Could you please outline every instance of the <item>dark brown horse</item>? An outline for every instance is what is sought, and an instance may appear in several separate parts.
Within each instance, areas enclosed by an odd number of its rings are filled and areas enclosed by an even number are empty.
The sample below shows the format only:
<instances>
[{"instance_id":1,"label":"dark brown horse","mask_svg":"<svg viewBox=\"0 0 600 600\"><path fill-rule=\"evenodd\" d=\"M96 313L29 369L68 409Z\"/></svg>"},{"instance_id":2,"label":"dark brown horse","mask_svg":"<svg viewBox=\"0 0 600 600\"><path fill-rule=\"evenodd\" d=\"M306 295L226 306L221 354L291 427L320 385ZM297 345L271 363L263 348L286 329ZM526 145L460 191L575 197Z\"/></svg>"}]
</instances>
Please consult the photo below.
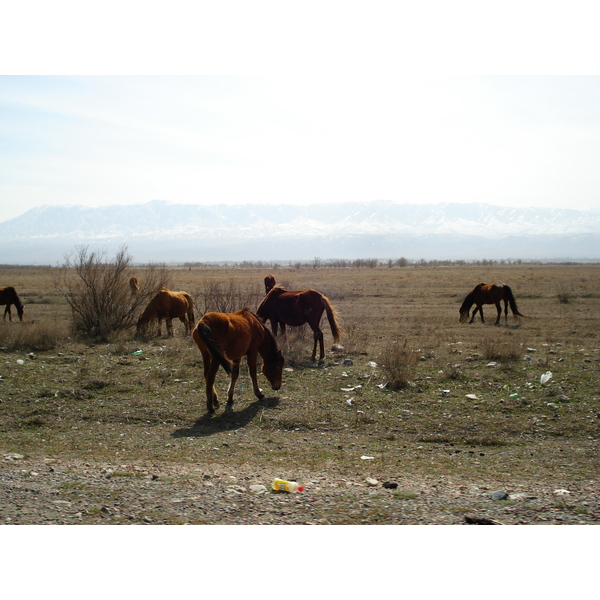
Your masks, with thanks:
<instances>
[{"instance_id":1,"label":"dark brown horse","mask_svg":"<svg viewBox=\"0 0 600 600\"><path fill-rule=\"evenodd\" d=\"M281 387L284 359L275 338L253 313L246 308L234 313L221 313L213 312L207 313L201 318L191 335L202 353L204 373L206 384L207 411L213 413L219 405L214 385L217 372L220 364L231 377L228 392L228 406L233 405L234 388L239 375L241 359L246 356L254 393L259 400L265 398L258 385L256 369L258 353L263 359L262 371L275 391Z\"/></svg>"},{"instance_id":2,"label":"dark brown horse","mask_svg":"<svg viewBox=\"0 0 600 600\"><path fill-rule=\"evenodd\" d=\"M265 293L268 294L270 290L274 287L275 287L276 283L275 279L273 275L266 275L264 279Z\"/></svg>"},{"instance_id":3,"label":"dark brown horse","mask_svg":"<svg viewBox=\"0 0 600 600\"><path fill-rule=\"evenodd\" d=\"M507 322L508 305L510 305L514 317L526 317L518 311L518 309L511 288L503 283L498 282L489 284L480 283L468 294L460 308L460 322L466 321L469 317L469 312L473 304L477 304L469 322L472 323L478 310L483 324L484 321L482 305L487 304L495 304L497 311L497 318L494 325L499 325L502 310L500 302L504 300L504 306L505 322Z\"/></svg>"},{"instance_id":4,"label":"dark brown horse","mask_svg":"<svg viewBox=\"0 0 600 600\"><path fill-rule=\"evenodd\" d=\"M320 322L324 311L326 312L334 340L337 344L341 335L341 331L336 320L336 312L327 297L315 290L287 291L279 286L275 286L266 296L258 308L257 315L263 323L270 319L272 330L276 337L279 324L285 336L285 325L292 326L300 326L308 323L313 332L314 342L312 360L316 359L317 342L320 346L320 361L324 358L324 348L323 333L320 327Z\"/></svg>"},{"instance_id":5,"label":"dark brown horse","mask_svg":"<svg viewBox=\"0 0 600 600\"><path fill-rule=\"evenodd\" d=\"M176 292L161 288L151 300L137 322L136 335L142 334L146 331L149 324L153 319L158 318L158 336L160 337L162 333L161 325L162 319L166 320L167 331L169 337L173 337L173 330L172 319L177 318L185 325L186 333L191 331L195 321L194 314L194 305L192 297L187 293L182 291Z\"/></svg>"},{"instance_id":6,"label":"dark brown horse","mask_svg":"<svg viewBox=\"0 0 600 600\"><path fill-rule=\"evenodd\" d=\"M11 305L15 304L20 321L23 321L24 307L14 287L10 286L8 287L0 288L0 305L6 305L3 317L4 321L7 313L9 316L9 320L12 321L11 309Z\"/></svg>"}]
</instances>

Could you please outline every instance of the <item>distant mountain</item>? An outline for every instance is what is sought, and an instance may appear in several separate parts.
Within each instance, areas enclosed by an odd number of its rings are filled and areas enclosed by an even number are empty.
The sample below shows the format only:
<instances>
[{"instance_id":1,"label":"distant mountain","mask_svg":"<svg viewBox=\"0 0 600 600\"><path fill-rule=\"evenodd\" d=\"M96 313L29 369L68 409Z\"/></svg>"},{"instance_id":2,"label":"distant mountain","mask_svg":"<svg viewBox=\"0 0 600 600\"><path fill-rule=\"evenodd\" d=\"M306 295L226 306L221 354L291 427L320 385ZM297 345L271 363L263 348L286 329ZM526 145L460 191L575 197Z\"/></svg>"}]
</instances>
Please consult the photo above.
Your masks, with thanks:
<instances>
[{"instance_id":1,"label":"distant mountain","mask_svg":"<svg viewBox=\"0 0 600 600\"><path fill-rule=\"evenodd\" d=\"M62 262L66 254L83 245L93 250L106 250L110 257L125 244L136 262L180 263L184 262L273 261L324 259L389 258L474 260L487 259L600 260L600 212L563 209L510 208L479 204L449 204L412 205L382 201L312 205L261 205L257 204L204 206L153 201L145 204L94 208L79 206L44 206L30 210L18 217L0 223L0 264L54 264Z\"/></svg>"}]
</instances>

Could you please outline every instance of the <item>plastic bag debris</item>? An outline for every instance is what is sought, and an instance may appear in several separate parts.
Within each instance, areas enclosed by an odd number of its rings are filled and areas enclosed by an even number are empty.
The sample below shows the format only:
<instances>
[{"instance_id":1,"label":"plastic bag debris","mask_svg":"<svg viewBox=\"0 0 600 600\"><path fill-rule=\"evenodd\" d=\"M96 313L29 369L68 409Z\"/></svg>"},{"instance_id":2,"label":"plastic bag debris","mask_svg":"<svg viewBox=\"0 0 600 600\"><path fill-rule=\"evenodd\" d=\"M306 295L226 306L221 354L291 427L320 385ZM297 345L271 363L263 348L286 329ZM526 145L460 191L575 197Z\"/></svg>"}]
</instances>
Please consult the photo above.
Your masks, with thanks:
<instances>
[{"instance_id":1,"label":"plastic bag debris","mask_svg":"<svg viewBox=\"0 0 600 600\"><path fill-rule=\"evenodd\" d=\"M542 374L540 378L540 382L542 385L546 383L551 379L553 375L551 371L547 371L546 373Z\"/></svg>"}]
</instances>

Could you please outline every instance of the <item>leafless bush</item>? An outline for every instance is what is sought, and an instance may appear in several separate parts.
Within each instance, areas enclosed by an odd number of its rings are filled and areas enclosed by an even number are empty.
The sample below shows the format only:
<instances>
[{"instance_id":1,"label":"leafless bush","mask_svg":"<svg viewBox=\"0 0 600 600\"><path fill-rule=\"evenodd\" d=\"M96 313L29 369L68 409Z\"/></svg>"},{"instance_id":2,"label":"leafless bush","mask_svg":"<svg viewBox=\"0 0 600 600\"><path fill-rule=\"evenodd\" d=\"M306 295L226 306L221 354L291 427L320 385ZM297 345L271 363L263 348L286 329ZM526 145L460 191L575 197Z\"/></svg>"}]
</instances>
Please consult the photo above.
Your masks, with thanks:
<instances>
[{"instance_id":1,"label":"leafless bush","mask_svg":"<svg viewBox=\"0 0 600 600\"><path fill-rule=\"evenodd\" d=\"M264 294L261 284L242 284L232 279L228 281L218 281L212 280L204 282L203 290L201 294L203 305L199 304L203 309L203 313L210 312L235 312L245 307L247 307L254 311L262 299Z\"/></svg>"},{"instance_id":2,"label":"leafless bush","mask_svg":"<svg viewBox=\"0 0 600 600\"><path fill-rule=\"evenodd\" d=\"M558 302L562 304L567 304L571 301L572 297L572 293L571 292L567 287L563 285L558 290L556 295L557 295Z\"/></svg>"},{"instance_id":3,"label":"leafless bush","mask_svg":"<svg viewBox=\"0 0 600 600\"><path fill-rule=\"evenodd\" d=\"M485 331L482 336L479 344L484 358L488 360L517 360L522 354L522 344L519 338L511 334L503 335L505 333L495 328L493 331Z\"/></svg>"},{"instance_id":4,"label":"leafless bush","mask_svg":"<svg viewBox=\"0 0 600 600\"><path fill-rule=\"evenodd\" d=\"M391 388L395 390L401 389L407 386L414 373L418 360L416 352L411 349L405 339L403 342L397 341L390 342L384 347L380 356L379 362Z\"/></svg>"},{"instance_id":5,"label":"leafless bush","mask_svg":"<svg viewBox=\"0 0 600 600\"><path fill-rule=\"evenodd\" d=\"M285 336L279 335L277 340L280 348L284 356L287 366L299 366L306 363L312 349L313 340L312 331L305 323L304 325L296 327L287 326ZM267 327L271 326L267 321Z\"/></svg>"},{"instance_id":6,"label":"leafless bush","mask_svg":"<svg viewBox=\"0 0 600 600\"><path fill-rule=\"evenodd\" d=\"M145 277L140 281L139 292L132 296L129 280L132 275L132 257L128 254L126 246L121 248L113 260L107 260L104 253L90 252L87 247L79 247L76 252L65 257L65 263L56 273L54 281L55 286L67 301L71 309L74 329L77 333L94 338L106 340L111 332L122 331L132 326L139 310L147 301L149 296L156 292L159 288L168 286L169 276L165 267L152 265L145 269Z\"/></svg>"},{"instance_id":7,"label":"leafless bush","mask_svg":"<svg viewBox=\"0 0 600 600\"><path fill-rule=\"evenodd\" d=\"M362 323L353 321L349 322L345 322L344 327L343 345L346 352L350 354L357 354L365 352L369 341L370 333L369 328Z\"/></svg>"}]
</instances>

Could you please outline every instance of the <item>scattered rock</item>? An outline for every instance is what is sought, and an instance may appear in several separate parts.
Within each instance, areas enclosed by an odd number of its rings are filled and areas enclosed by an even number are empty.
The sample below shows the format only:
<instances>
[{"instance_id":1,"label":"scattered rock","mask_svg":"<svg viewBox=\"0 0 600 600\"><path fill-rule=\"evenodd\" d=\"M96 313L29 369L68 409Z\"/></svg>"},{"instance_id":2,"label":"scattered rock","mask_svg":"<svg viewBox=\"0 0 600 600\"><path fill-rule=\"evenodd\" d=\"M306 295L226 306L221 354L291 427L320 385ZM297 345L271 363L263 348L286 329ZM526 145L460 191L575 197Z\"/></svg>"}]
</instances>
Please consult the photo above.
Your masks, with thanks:
<instances>
[{"instance_id":1,"label":"scattered rock","mask_svg":"<svg viewBox=\"0 0 600 600\"><path fill-rule=\"evenodd\" d=\"M379 484L378 480L368 477L370 478L366 478L366 481L369 486L376 486Z\"/></svg>"},{"instance_id":2,"label":"scattered rock","mask_svg":"<svg viewBox=\"0 0 600 600\"><path fill-rule=\"evenodd\" d=\"M383 487L387 489L397 489L398 485L397 483L388 481L383 483Z\"/></svg>"},{"instance_id":3,"label":"scattered rock","mask_svg":"<svg viewBox=\"0 0 600 600\"><path fill-rule=\"evenodd\" d=\"M502 525L502 523L496 520L487 518L473 517L465 515L465 521L467 524L486 525Z\"/></svg>"},{"instance_id":4,"label":"scattered rock","mask_svg":"<svg viewBox=\"0 0 600 600\"><path fill-rule=\"evenodd\" d=\"M249 490L251 493L258 494L264 494L268 492L268 490L266 486L261 484L254 484L249 486Z\"/></svg>"},{"instance_id":5,"label":"scattered rock","mask_svg":"<svg viewBox=\"0 0 600 600\"><path fill-rule=\"evenodd\" d=\"M505 500L509 498L509 496L507 492L498 490L499 491L493 491L490 495L491 499L495 501L500 501Z\"/></svg>"},{"instance_id":6,"label":"scattered rock","mask_svg":"<svg viewBox=\"0 0 600 600\"><path fill-rule=\"evenodd\" d=\"M10 461L11 460L20 460L24 459L24 455L16 453L10 453L4 455L4 460Z\"/></svg>"}]
</instances>

